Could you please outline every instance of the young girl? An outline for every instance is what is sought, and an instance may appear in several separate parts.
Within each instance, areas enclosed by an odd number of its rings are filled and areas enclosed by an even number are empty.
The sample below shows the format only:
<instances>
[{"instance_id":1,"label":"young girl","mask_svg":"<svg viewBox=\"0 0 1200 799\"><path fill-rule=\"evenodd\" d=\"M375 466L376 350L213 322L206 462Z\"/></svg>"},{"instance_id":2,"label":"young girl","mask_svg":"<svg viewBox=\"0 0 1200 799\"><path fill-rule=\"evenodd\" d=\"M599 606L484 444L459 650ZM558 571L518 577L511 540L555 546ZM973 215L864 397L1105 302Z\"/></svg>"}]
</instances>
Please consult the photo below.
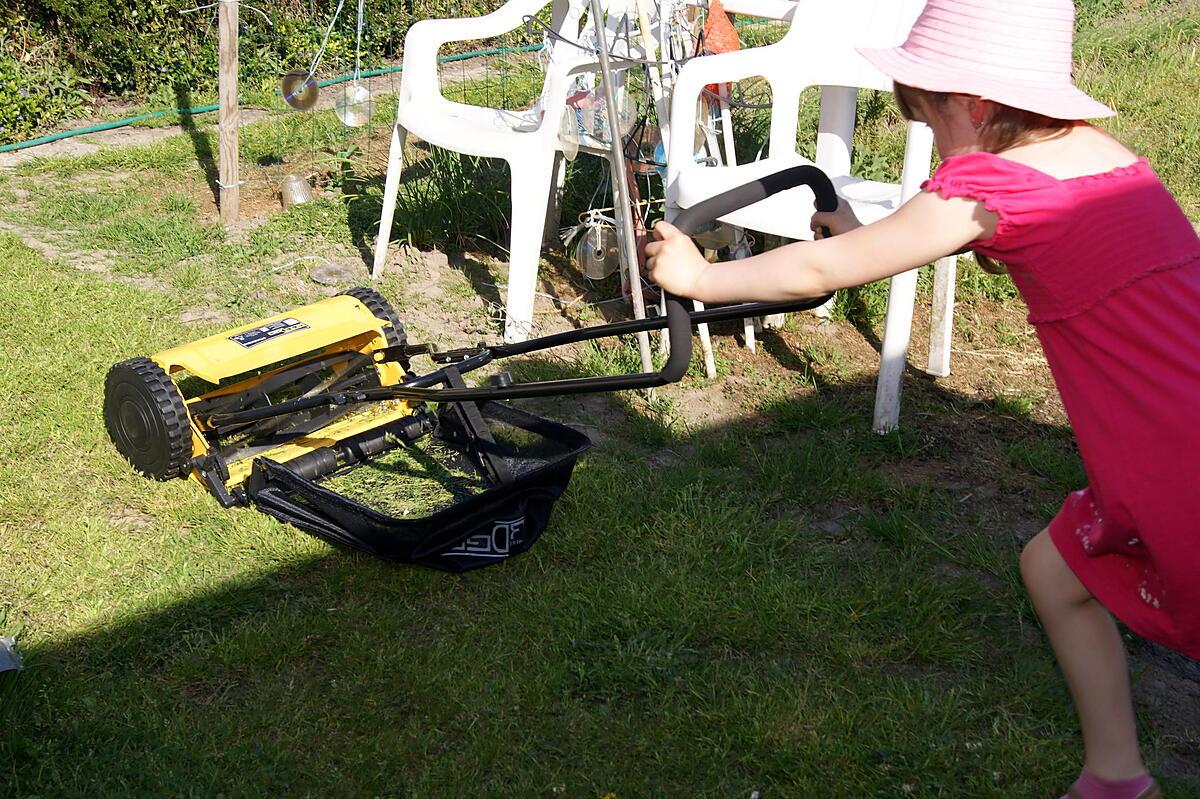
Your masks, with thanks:
<instances>
[{"instance_id":1,"label":"young girl","mask_svg":"<svg viewBox=\"0 0 1200 799\"><path fill-rule=\"evenodd\" d=\"M896 98L904 115L930 125L943 162L921 193L882 221L863 227L844 202L834 213L813 215L813 230L828 227L835 237L790 245L736 263L708 264L685 235L661 222L647 250L650 275L666 290L710 303L811 297L891 276L970 246L986 264L1004 263L1025 300L1077 438L1091 486L1068 495L1057 517L1027 545L1020 559L1023 578L1072 694L1082 729L1085 756L1082 772L1066 796L1078 799L1150 799L1161 795L1139 757L1124 648L1110 611L1141 636L1200 658L1200 396L1200 238L1147 162L1103 132L1079 120L1115 113L1073 86L1070 72L1074 9L1071 0L930 0L904 45L859 52L896 82Z\"/></svg>"}]
</instances>

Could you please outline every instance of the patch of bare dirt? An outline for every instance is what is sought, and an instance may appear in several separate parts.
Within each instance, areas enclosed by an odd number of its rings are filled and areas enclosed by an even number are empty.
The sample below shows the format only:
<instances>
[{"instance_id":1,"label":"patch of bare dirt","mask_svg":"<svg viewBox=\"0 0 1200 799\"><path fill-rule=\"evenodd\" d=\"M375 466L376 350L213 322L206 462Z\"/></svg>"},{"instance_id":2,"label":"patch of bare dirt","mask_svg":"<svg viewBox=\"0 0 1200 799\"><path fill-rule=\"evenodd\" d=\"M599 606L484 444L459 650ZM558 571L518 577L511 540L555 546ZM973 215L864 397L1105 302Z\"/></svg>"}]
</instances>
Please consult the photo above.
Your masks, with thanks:
<instances>
[{"instance_id":1,"label":"patch of bare dirt","mask_svg":"<svg viewBox=\"0 0 1200 799\"><path fill-rule=\"evenodd\" d=\"M1149 709L1158 737L1157 745L1150 754L1156 771L1163 776L1175 778L1200 777L1200 661L1191 660L1155 644L1138 639L1132 641L1134 678L1133 691L1136 707Z\"/></svg>"},{"instance_id":2,"label":"patch of bare dirt","mask_svg":"<svg viewBox=\"0 0 1200 799\"><path fill-rule=\"evenodd\" d=\"M49 241L44 232L35 233L26 228L0 220L0 230L14 234L28 247L38 252L49 260L69 265L80 270L106 274L114 264L110 255L96 251L81 252L63 247Z\"/></svg>"},{"instance_id":3,"label":"patch of bare dirt","mask_svg":"<svg viewBox=\"0 0 1200 799\"><path fill-rule=\"evenodd\" d=\"M8 152L0 153L0 169L10 169L16 166L40 157L63 156L76 156L90 154L101 149L98 145L88 142L81 137L75 137L55 141L29 148Z\"/></svg>"},{"instance_id":4,"label":"patch of bare dirt","mask_svg":"<svg viewBox=\"0 0 1200 799\"><path fill-rule=\"evenodd\" d=\"M198 307L184 309L180 314L179 318L182 323L189 324L226 324L231 322L230 317L226 313L209 308Z\"/></svg>"},{"instance_id":5,"label":"patch of bare dirt","mask_svg":"<svg viewBox=\"0 0 1200 799\"><path fill-rule=\"evenodd\" d=\"M293 170L277 166L265 167L243 164L239 172L240 185L238 201L239 212L237 221L224 226L232 243L244 243L250 231L268 222L276 214L282 210L281 189L283 178ZM219 200L216 168L212 167L208 171L207 179L204 183L188 182L186 189L200 213L200 220L213 224L220 223ZM307 177L305 170L299 170L300 175ZM314 188L314 196L320 193Z\"/></svg>"},{"instance_id":6,"label":"patch of bare dirt","mask_svg":"<svg viewBox=\"0 0 1200 799\"><path fill-rule=\"evenodd\" d=\"M119 275L112 278L117 282L132 286L147 292L153 292L167 294L172 293L173 289L169 283L159 278L148 275Z\"/></svg>"},{"instance_id":7,"label":"patch of bare dirt","mask_svg":"<svg viewBox=\"0 0 1200 799\"><path fill-rule=\"evenodd\" d=\"M968 568L956 563L948 561L939 561L934 568L936 572L951 577L964 577L975 581L992 594L999 594L1003 591L1004 585L1001 580L991 573L981 570Z\"/></svg>"},{"instance_id":8,"label":"patch of bare dirt","mask_svg":"<svg viewBox=\"0 0 1200 799\"><path fill-rule=\"evenodd\" d=\"M127 532L134 532L151 527L154 523L154 519L142 511L129 506L117 506L110 511L107 517L108 522L115 528Z\"/></svg>"},{"instance_id":9,"label":"patch of bare dirt","mask_svg":"<svg viewBox=\"0 0 1200 799\"><path fill-rule=\"evenodd\" d=\"M670 396L674 403L681 408L690 427L716 427L742 420L755 413L752 406L747 406L746 397L756 391L753 381L745 376L732 375L723 380L718 379L714 384L698 386L681 386L670 391ZM732 342L714 342L714 348L732 346Z\"/></svg>"},{"instance_id":10,"label":"patch of bare dirt","mask_svg":"<svg viewBox=\"0 0 1200 799\"><path fill-rule=\"evenodd\" d=\"M267 264L266 274L272 277L279 288L315 300L327 297L354 286L369 284L369 273L358 253L347 247L335 244L324 244L305 254L287 253L271 259Z\"/></svg>"},{"instance_id":11,"label":"patch of bare dirt","mask_svg":"<svg viewBox=\"0 0 1200 799\"><path fill-rule=\"evenodd\" d=\"M171 286L159 278L147 275L118 275L111 271L115 263L113 254L94 250L80 250L49 241L48 231L38 231L36 235L26 228L0 220L0 231L13 233L28 247L38 252L48 260L81 270L106 276L112 281L134 286L143 290L164 293L171 292Z\"/></svg>"},{"instance_id":12,"label":"patch of bare dirt","mask_svg":"<svg viewBox=\"0 0 1200 799\"><path fill-rule=\"evenodd\" d=\"M487 257L477 253L423 251L399 246L385 265L383 275L389 288L395 287L399 294L393 295L393 302L412 339L433 343L444 348L470 345L482 340L497 341L502 327L503 291L493 273Z\"/></svg>"},{"instance_id":13,"label":"patch of bare dirt","mask_svg":"<svg viewBox=\"0 0 1200 799\"><path fill-rule=\"evenodd\" d=\"M967 484L957 478L963 477L958 470L940 460L923 460L913 459L900 464L883 464L876 469L880 475L890 482L905 486L928 485L944 489L954 487L961 491L967 488ZM976 489L977 494L989 489L992 497L996 495L996 489L992 486L983 485Z\"/></svg>"}]
</instances>

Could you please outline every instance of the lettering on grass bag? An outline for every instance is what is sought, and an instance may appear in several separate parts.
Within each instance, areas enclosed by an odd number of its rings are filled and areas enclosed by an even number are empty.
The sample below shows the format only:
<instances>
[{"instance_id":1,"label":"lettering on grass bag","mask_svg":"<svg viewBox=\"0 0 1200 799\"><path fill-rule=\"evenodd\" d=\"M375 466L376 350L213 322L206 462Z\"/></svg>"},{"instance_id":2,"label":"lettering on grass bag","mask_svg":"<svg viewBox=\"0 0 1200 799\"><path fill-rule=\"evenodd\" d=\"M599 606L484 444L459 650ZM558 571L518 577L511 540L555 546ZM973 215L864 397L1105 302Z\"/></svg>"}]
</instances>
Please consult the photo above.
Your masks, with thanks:
<instances>
[{"instance_id":1,"label":"lettering on grass bag","mask_svg":"<svg viewBox=\"0 0 1200 799\"><path fill-rule=\"evenodd\" d=\"M458 545L441 553L443 557L459 557L464 556L502 559L509 555L511 548L521 546L526 517L522 516L515 519L495 522L490 533L482 533L470 536Z\"/></svg>"}]
</instances>

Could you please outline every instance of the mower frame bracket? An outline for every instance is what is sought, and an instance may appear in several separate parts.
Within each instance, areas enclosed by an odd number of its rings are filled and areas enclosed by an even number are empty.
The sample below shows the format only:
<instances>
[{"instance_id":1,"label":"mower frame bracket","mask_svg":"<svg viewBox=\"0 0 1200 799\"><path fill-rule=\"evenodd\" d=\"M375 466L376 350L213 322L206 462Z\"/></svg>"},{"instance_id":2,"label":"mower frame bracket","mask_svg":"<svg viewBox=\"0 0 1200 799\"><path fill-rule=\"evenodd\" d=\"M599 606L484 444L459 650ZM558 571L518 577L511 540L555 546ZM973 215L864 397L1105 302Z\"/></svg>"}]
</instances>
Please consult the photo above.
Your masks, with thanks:
<instances>
[{"instance_id":1,"label":"mower frame bracket","mask_svg":"<svg viewBox=\"0 0 1200 799\"><path fill-rule=\"evenodd\" d=\"M509 468L498 455L496 443L476 403L471 400L443 404L441 413L453 416L468 439L465 443L490 483L496 487L513 484L514 478ZM453 366L448 366L444 368L446 386L453 388L465 388L466 386L458 369Z\"/></svg>"}]
</instances>

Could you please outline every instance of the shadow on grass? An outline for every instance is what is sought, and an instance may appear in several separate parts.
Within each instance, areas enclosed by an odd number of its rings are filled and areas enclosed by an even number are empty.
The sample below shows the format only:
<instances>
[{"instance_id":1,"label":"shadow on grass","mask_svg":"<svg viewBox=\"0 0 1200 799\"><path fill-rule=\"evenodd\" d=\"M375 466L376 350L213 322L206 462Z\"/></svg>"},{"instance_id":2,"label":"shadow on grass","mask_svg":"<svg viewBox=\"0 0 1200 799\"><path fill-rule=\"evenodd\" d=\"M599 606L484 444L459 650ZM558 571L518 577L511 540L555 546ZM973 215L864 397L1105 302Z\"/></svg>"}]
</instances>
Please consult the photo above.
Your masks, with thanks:
<instances>
[{"instance_id":1,"label":"shadow on grass","mask_svg":"<svg viewBox=\"0 0 1200 799\"><path fill-rule=\"evenodd\" d=\"M199 130L192 114L182 114L180 118L180 124L191 141L196 154L197 161L204 174L206 182L213 196L214 205L219 208L220 196L219 173L215 155L212 150L208 137ZM186 109L192 107L190 88L185 83L177 82L174 87L177 108Z\"/></svg>"},{"instance_id":2,"label":"shadow on grass","mask_svg":"<svg viewBox=\"0 0 1200 799\"><path fill-rule=\"evenodd\" d=\"M375 245L382 208L382 180L374 176L363 175L357 172L347 173L340 185L342 198L348 209L348 222L352 243L359 252L364 264L369 268L373 265ZM409 184L428 180L432 174L431 165L425 161L412 165L405 164L400 180L401 192ZM402 218L394 218L391 241L402 241L411 238L415 231L407 230Z\"/></svg>"},{"instance_id":3,"label":"shadow on grass","mask_svg":"<svg viewBox=\"0 0 1200 799\"><path fill-rule=\"evenodd\" d=\"M747 785L788 791L813 785L825 756L837 756L840 776L823 783L838 795L884 795L911 772L969 795L1034 796L1068 777L1076 747L1068 705L1041 640L1021 634L1032 620L1014 583L1016 550L1040 527L1039 507L1073 487L1074 473L1031 474L1006 461L1005 445L1033 438L1047 443L1058 463L1070 460L1072 441L1061 429L1002 416L992 403L965 398L928 381L907 380L904 429L884 437L867 431L874 381L860 378L765 401L736 420L686 431L648 413L640 396L546 398L529 404L541 412L600 430L605 441L583 461L539 546L506 564L459 577L384 563L345 550L291 562L73 637L30 647L21 690L3 707L0 763L13 795L557 795L553 786L568 784L578 797L619 789L622 795L729 795ZM570 363L542 358L512 364L521 379L580 377ZM672 457L643 444L638 425L659 425ZM812 369L803 354L771 345L766 350L792 368ZM976 763L953 741L988 739ZM1003 733L991 736L995 702L1007 707ZM991 500L962 499L980 484L997 488ZM668 754L647 772L651 751Z\"/></svg>"}]
</instances>

